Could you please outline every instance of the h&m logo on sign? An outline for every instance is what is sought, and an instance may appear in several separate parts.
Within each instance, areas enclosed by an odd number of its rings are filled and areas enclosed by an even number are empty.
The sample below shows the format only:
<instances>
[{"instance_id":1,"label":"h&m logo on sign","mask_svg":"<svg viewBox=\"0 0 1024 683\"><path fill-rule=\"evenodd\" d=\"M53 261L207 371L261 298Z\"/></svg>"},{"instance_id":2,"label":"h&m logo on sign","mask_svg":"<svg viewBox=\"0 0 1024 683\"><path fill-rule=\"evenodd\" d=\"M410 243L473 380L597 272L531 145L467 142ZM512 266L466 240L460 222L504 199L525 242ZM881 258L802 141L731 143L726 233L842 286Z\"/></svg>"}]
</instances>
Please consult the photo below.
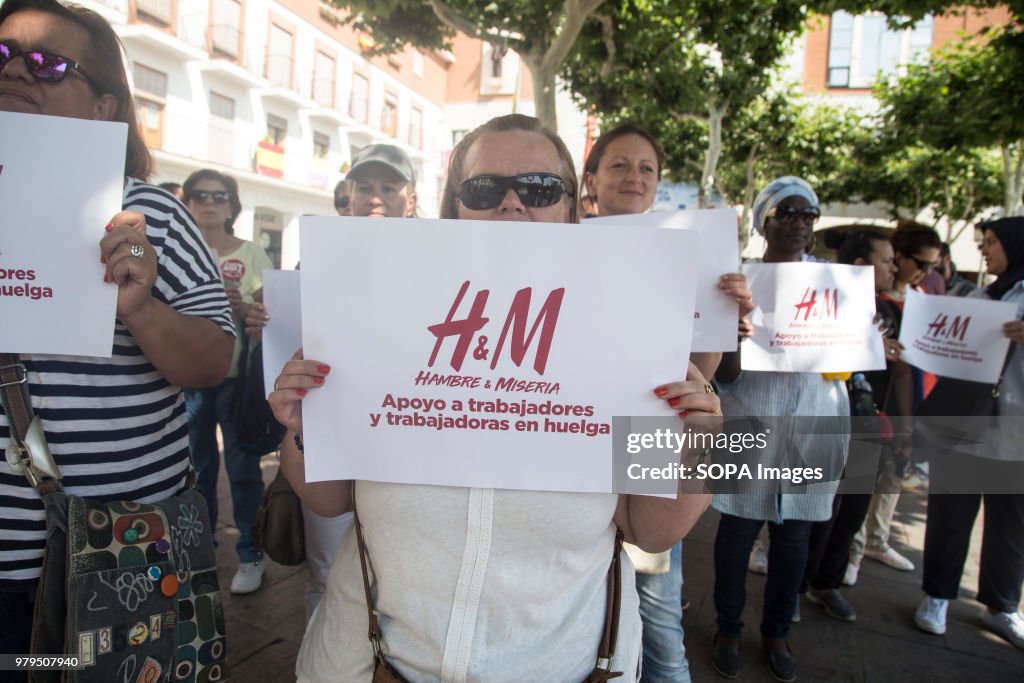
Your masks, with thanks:
<instances>
[{"instance_id":1,"label":"h&m logo on sign","mask_svg":"<svg viewBox=\"0 0 1024 683\"><path fill-rule=\"evenodd\" d=\"M472 359L483 361L490 360L490 368L495 369L507 339L512 361L520 367L536 335L536 351L533 368L540 375L544 374L559 314L565 291L565 287L554 289L549 293L527 334L527 326L533 289L529 287L519 290L514 297L507 314L498 340L492 351L488 345L488 335L481 335L474 340L475 335L491 320L484 315L490 290L479 290L475 296L467 317L458 321L455 316L470 286L468 279L462 285L444 321L427 327L436 339L428 364L432 368L446 337L458 337L450 363L453 369L460 371L471 346L475 344L472 353Z\"/></svg>"},{"instance_id":2,"label":"h&m logo on sign","mask_svg":"<svg viewBox=\"0 0 1024 683\"><path fill-rule=\"evenodd\" d=\"M944 313L939 313L936 317L933 322L928 325L927 336L938 339L952 339L963 342L971 320L971 316L954 316L951 321L948 315Z\"/></svg>"},{"instance_id":3,"label":"h&m logo on sign","mask_svg":"<svg viewBox=\"0 0 1024 683\"><path fill-rule=\"evenodd\" d=\"M817 288L807 287L800 303L795 305L796 312L793 321L800 321L804 322L812 320L818 321L829 320L838 320L838 288L825 288L821 297L819 298Z\"/></svg>"}]
</instances>

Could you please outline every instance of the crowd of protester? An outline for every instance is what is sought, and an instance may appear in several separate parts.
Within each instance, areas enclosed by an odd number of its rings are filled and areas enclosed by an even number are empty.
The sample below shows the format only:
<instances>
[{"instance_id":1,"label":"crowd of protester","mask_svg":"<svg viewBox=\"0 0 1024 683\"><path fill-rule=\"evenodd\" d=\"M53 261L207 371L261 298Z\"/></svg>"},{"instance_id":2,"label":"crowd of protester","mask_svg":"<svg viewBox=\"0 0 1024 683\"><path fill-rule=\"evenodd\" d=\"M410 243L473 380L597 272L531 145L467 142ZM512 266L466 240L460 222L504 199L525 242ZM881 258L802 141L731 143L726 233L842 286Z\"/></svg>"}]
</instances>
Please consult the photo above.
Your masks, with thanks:
<instances>
[{"instance_id":1,"label":"crowd of protester","mask_svg":"<svg viewBox=\"0 0 1024 683\"><path fill-rule=\"evenodd\" d=\"M916 224L826 233L835 262L872 268L886 366L855 381L829 374L741 370L741 351L693 355L674 381L651 387L666 415L834 418L887 415L894 428L878 445L867 491L850 491L835 479L797 494L781 486L738 493L681 490L675 498L463 488L356 481L305 483L302 400L332 380L328 366L297 351L278 375L268 402L287 432L280 447L280 467L303 503L308 571L307 628L296 666L299 681L369 680L385 668L400 680L603 680L616 671L626 680L690 681L682 624L683 540L709 505L719 514L713 552L716 636L707 646L716 673L730 679L740 675L748 569L767 574L759 625L764 663L777 681L795 681L798 660L787 639L803 598L845 623L858 618L853 602L840 588L855 586L864 557L906 572L916 568L891 542L893 515L902 489L930 485L921 602L913 621L925 633L944 634L948 602L957 598L977 511L985 503L979 599L986 607L983 625L1024 650L1024 615L1020 611L1024 564L1024 492L951 494L935 482L958 464L916 452L911 419L937 379L904 361L898 334L908 291L1013 302L1018 314L1002 328L1011 343L997 400L1000 415L1024 417L1024 217L985 222L981 247L993 283L980 287L960 275L935 230ZM70 493L153 502L185 488L190 461L215 526L218 518L217 482L223 457L236 527L238 566L229 589L239 595L260 589L267 561L251 532L264 487L260 459L241 448L235 435L236 383L244 350L274 315L262 301L262 270L273 267L264 249L233 234L243 203L234 177L203 168L177 184L149 185L152 163L141 137L117 38L101 16L53 0L6 0L0 7L0 111L125 122L129 128L122 210L97 229L99 254L118 296L112 358L90 358L21 354L32 396ZM660 143L639 126L623 125L600 136L586 160L573 160L561 139L530 116L513 115L494 118L462 138L451 155L439 211L441 218L561 223L651 211L664 160ZM26 653L45 536L43 507L22 476L2 463L0 475L0 653ZM333 194L339 216L416 218L416 177L410 157L396 146L376 143L361 150ZM782 176L765 185L753 204L753 227L766 241L761 263L809 263L822 207L814 188L804 178ZM808 434L792 429L762 454L765 464L810 460L841 472L850 448L848 433ZM1020 433L986 432L983 451L972 456L972 471L1004 478L1020 458ZM725 273L717 294L736 304L739 342L751 335L755 300L742 274ZM616 644L610 653L599 644L609 625L609 563L625 540ZM0 414L0 440L8 437L7 417ZM86 448L103 434L104 451ZM367 618L381 627L367 639Z\"/></svg>"}]
</instances>

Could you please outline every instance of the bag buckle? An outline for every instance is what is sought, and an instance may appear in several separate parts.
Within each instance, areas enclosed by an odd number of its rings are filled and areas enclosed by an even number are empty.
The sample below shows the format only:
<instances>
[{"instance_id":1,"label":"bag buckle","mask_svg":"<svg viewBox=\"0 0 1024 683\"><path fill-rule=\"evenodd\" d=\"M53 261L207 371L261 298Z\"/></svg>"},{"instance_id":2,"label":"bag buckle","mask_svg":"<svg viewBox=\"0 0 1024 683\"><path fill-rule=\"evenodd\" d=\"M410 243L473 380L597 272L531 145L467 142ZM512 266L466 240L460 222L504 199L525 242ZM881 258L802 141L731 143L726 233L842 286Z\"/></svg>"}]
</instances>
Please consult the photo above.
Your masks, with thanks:
<instances>
[{"instance_id":1,"label":"bag buckle","mask_svg":"<svg viewBox=\"0 0 1024 683\"><path fill-rule=\"evenodd\" d=\"M4 382L0 382L0 388L18 384L25 384L27 381L27 371L24 365L20 363L8 364L0 367L0 374L7 370L14 369L19 376L18 378Z\"/></svg>"},{"instance_id":2,"label":"bag buckle","mask_svg":"<svg viewBox=\"0 0 1024 683\"><path fill-rule=\"evenodd\" d=\"M35 415L23 440L20 444L15 438L11 439L6 450L6 460L11 469L25 475L32 486L37 488L46 479L60 480L60 473L51 453L43 431L42 422L39 417Z\"/></svg>"}]
</instances>

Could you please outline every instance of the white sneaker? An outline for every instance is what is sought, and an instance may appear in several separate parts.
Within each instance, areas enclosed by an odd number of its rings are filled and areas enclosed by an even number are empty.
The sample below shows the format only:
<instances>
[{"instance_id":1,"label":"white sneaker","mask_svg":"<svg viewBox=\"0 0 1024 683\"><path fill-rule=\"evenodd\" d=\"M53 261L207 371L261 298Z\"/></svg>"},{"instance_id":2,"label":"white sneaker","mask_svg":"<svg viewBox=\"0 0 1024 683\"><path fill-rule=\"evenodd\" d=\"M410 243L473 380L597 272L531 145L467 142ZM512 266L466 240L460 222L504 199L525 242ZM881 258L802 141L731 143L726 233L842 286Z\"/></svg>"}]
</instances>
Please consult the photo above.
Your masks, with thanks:
<instances>
[{"instance_id":1,"label":"white sneaker","mask_svg":"<svg viewBox=\"0 0 1024 683\"><path fill-rule=\"evenodd\" d=\"M1024 619L1020 612L1000 613L993 613L986 610L982 620L986 627L1020 649L1024 649Z\"/></svg>"},{"instance_id":2,"label":"white sneaker","mask_svg":"<svg viewBox=\"0 0 1024 683\"><path fill-rule=\"evenodd\" d=\"M883 551L869 548L865 548L864 553L865 556L880 562L892 568L902 571L912 571L916 568L913 563L894 549L890 547Z\"/></svg>"},{"instance_id":3,"label":"white sneaker","mask_svg":"<svg viewBox=\"0 0 1024 683\"><path fill-rule=\"evenodd\" d=\"M236 594L246 594L251 593L259 589L261 585L266 564L264 558L253 562L240 563L237 571L232 580L230 588L231 593Z\"/></svg>"},{"instance_id":4,"label":"white sneaker","mask_svg":"<svg viewBox=\"0 0 1024 683\"><path fill-rule=\"evenodd\" d=\"M923 631L937 635L945 635L948 604L948 600L930 597L925 595L915 614L914 619L916 626Z\"/></svg>"},{"instance_id":5,"label":"white sneaker","mask_svg":"<svg viewBox=\"0 0 1024 683\"><path fill-rule=\"evenodd\" d=\"M854 586L857 582L860 565L852 562L848 562L842 581L842 584L846 586Z\"/></svg>"},{"instance_id":6,"label":"white sneaker","mask_svg":"<svg viewBox=\"0 0 1024 683\"><path fill-rule=\"evenodd\" d=\"M749 571L760 574L768 574L768 568L767 547L759 540L755 540L748 562L748 567Z\"/></svg>"}]
</instances>

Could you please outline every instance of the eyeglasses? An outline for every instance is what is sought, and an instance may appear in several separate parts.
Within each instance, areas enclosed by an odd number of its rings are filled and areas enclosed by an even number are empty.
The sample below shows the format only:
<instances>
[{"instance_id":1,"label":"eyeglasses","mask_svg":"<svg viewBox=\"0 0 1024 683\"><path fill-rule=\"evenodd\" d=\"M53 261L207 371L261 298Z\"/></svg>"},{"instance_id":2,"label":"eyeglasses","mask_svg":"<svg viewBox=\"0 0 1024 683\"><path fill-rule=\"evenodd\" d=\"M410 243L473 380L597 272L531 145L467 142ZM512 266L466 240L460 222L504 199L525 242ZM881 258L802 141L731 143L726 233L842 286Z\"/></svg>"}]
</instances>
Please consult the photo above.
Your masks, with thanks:
<instances>
[{"instance_id":1,"label":"eyeglasses","mask_svg":"<svg viewBox=\"0 0 1024 683\"><path fill-rule=\"evenodd\" d=\"M69 68L78 72L96 91L101 90L96 83L77 62L59 54L38 50L23 51L8 43L0 42L0 71L4 70L9 63L18 56L22 57L28 71L34 78L47 83L57 83L62 81L69 72Z\"/></svg>"},{"instance_id":2,"label":"eyeglasses","mask_svg":"<svg viewBox=\"0 0 1024 683\"><path fill-rule=\"evenodd\" d=\"M929 272L938 266L940 262L938 261L927 261L911 256L911 260L916 264L919 269L925 272Z\"/></svg>"},{"instance_id":3,"label":"eyeglasses","mask_svg":"<svg viewBox=\"0 0 1024 683\"><path fill-rule=\"evenodd\" d=\"M344 210L349 208L350 204L350 196L346 195L335 198L334 205L337 210Z\"/></svg>"},{"instance_id":4,"label":"eyeglasses","mask_svg":"<svg viewBox=\"0 0 1024 683\"><path fill-rule=\"evenodd\" d=\"M466 208L472 210L485 210L494 208L500 205L509 189L513 189L521 202L527 207L540 208L551 206L559 202L566 190L563 180L557 175L549 173L530 173L510 177L491 175L484 175L471 178L462 183L459 190L459 199Z\"/></svg>"},{"instance_id":5,"label":"eyeglasses","mask_svg":"<svg viewBox=\"0 0 1024 683\"><path fill-rule=\"evenodd\" d=\"M211 191L198 190L190 192L188 200L198 203L205 203L211 199L216 204L223 204L228 202L230 198L229 193L224 191Z\"/></svg>"},{"instance_id":6,"label":"eyeglasses","mask_svg":"<svg viewBox=\"0 0 1024 683\"><path fill-rule=\"evenodd\" d=\"M781 223L791 223L796 221L798 217L812 224L816 223L822 214L817 207L797 208L786 206L776 206L767 212L766 216L770 218L774 218Z\"/></svg>"}]
</instances>

